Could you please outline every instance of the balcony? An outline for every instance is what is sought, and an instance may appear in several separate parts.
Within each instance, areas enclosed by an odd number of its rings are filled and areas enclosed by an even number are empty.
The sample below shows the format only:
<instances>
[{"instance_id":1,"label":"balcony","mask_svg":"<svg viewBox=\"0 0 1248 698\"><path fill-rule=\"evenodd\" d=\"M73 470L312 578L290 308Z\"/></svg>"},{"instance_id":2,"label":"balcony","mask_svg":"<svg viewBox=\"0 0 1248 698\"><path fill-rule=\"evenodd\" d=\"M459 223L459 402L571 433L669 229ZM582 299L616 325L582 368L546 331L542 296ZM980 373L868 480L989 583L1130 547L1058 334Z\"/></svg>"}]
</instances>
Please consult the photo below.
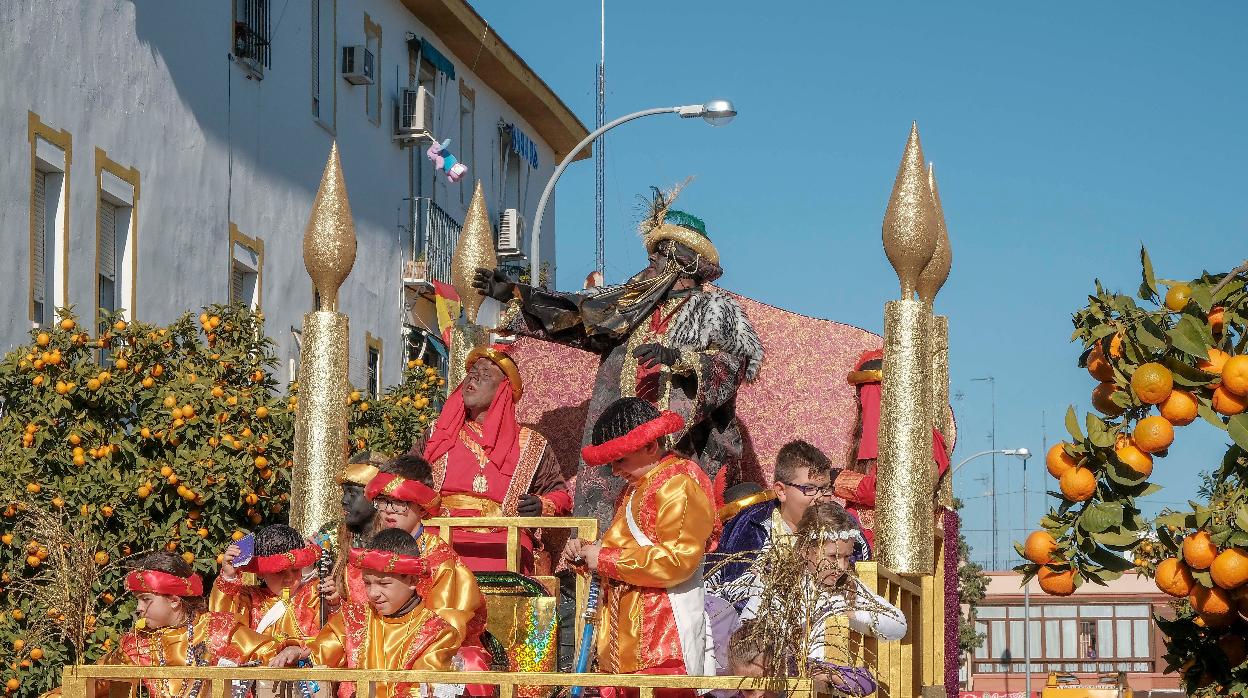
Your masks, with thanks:
<instances>
[{"instance_id":1,"label":"balcony","mask_svg":"<svg viewBox=\"0 0 1248 698\"><path fill-rule=\"evenodd\" d=\"M451 283L451 263L463 225L426 196L416 199L403 276L403 283L419 293L432 292L432 281Z\"/></svg>"}]
</instances>

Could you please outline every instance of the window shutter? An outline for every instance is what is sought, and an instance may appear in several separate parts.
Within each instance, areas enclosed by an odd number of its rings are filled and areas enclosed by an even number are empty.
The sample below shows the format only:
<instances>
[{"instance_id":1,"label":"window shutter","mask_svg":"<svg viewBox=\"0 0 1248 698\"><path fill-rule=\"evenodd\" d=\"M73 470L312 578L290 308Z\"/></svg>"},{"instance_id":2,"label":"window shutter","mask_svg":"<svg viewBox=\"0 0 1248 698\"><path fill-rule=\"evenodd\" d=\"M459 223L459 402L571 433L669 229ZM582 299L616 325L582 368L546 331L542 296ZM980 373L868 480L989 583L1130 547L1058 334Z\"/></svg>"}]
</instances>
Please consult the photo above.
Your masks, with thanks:
<instances>
[{"instance_id":1,"label":"window shutter","mask_svg":"<svg viewBox=\"0 0 1248 698\"><path fill-rule=\"evenodd\" d=\"M244 297L245 273L239 264L232 262L231 267L231 276L230 303L246 303L250 305L249 300Z\"/></svg>"},{"instance_id":2,"label":"window shutter","mask_svg":"<svg viewBox=\"0 0 1248 698\"><path fill-rule=\"evenodd\" d=\"M33 210L32 265L32 291L34 304L35 320L42 323L45 319L46 289L47 285L46 272L46 228L46 193L47 177L45 173L36 171L34 182Z\"/></svg>"},{"instance_id":3,"label":"window shutter","mask_svg":"<svg viewBox=\"0 0 1248 698\"><path fill-rule=\"evenodd\" d=\"M117 206L101 199L99 206L99 246L98 271L99 275L111 281L116 281L116 218Z\"/></svg>"}]
</instances>

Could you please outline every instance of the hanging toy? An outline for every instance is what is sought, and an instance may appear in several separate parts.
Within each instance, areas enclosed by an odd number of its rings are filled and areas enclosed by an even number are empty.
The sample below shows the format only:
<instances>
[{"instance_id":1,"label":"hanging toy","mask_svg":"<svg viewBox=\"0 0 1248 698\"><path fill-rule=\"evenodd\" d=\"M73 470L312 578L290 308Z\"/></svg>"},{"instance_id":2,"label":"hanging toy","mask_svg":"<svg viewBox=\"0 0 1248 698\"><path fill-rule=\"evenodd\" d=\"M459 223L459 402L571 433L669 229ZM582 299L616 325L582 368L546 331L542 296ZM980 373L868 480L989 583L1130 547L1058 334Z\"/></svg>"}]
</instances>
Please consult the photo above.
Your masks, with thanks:
<instances>
[{"instance_id":1,"label":"hanging toy","mask_svg":"<svg viewBox=\"0 0 1248 698\"><path fill-rule=\"evenodd\" d=\"M451 138L440 143L434 142L427 151L427 157L434 163L436 168L444 170L449 181L458 182L469 169L466 165L459 162L450 151Z\"/></svg>"}]
</instances>

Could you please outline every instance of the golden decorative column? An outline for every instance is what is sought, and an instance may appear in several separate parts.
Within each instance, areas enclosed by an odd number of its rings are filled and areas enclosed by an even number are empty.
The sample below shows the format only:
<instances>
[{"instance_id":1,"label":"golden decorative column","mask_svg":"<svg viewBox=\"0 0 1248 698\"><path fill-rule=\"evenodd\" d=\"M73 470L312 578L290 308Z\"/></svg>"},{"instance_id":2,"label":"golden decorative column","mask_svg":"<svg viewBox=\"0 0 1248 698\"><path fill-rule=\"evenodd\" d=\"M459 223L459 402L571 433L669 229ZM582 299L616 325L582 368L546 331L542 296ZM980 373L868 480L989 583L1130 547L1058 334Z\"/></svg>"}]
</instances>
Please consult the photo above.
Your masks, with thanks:
<instances>
[{"instance_id":1,"label":"golden decorative column","mask_svg":"<svg viewBox=\"0 0 1248 698\"><path fill-rule=\"evenodd\" d=\"M946 457L952 457L952 414L949 408L948 317L934 314L934 299L946 281L951 269L952 255L950 242L933 166L928 164L928 181L938 233L936 248L931 259L920 275L917 288L920 299L927 304L932 314L929 318L930 358L928 362L931 387L931 403L933 407L933 426L946 437ZM937 503L946 508L953 507L952 475L948 473L938 482Z\"/></svg>"},{"instance_id":2,"label":"golden decorative column","mask_svg":"<svg viewBox=\"0 0 1248 698\"><path fill-rule=\"evenodd\" d=\"M885 214L882 231L885 251L901 283L902 299L885 303L884 348L875 536L878 542L878 558L885 567L903 574L932 574L934 566L933 507L935 472L932 459L932 400L928 366L931 354L928 332L929 304L914 298L922 273L934 255L939 237L928 179L916 123L912 127Z\"/></svg>"},{"instance_id":3,"label":"golden decorative column","mask_svg":"<svg viewBox=\"0 0 1248 698\"><path fill-rule=\"evenodd\" d=\"M318 308L304 315L299 372L299 402L295 425L290 524L307 537L336 526L341 512L339 488L335 480L346 464L347 420L349 322L347 316L337 311L339 288L352 269L356 253L356 237L336 141L328 159L305 232L303 247L305 265L319 298Z\"/></svg>"},{"instance_id":4,"label":"golden decorative column","mask_svg":"<svg viewBox=\"0 0 1248 698\"><path fill-rule=\"evenodd\" d=\"M494 269L498 264L494 244L494 237L483 192L481 181L477 180L474 191L456 247L452 261L452 283L461 298L463 312L452 329L447 386L448 393L460 384L465 374L465 362L468 355L475 347L485 344L488 339L488 331L476 324L477 313L484 299L471 284L477 268Z\"/></svg>"}]
</instances>

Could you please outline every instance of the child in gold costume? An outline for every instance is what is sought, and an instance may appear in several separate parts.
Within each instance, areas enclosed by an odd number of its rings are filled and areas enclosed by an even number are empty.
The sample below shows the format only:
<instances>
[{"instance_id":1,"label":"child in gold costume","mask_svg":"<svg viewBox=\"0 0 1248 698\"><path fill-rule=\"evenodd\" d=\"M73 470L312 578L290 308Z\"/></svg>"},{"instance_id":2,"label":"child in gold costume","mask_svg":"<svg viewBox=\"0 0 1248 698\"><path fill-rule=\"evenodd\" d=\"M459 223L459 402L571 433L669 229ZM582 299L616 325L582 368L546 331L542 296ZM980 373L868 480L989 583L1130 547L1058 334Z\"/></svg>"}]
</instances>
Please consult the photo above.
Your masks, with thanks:
<instances>
[{"instance_id":1,"label":"child in gold costume","mask_svg":"<svg viewBox=\"0 0 1248 698\"><path fill-rule=\"evenodd\" d=\"M310 657L314 665L333 668L449 671L462 639L458 630L427 606L419 592L437 565L421 554L419 543L406 532L399 529L387 529L376 535L365 549L352 549L349 563L362 571L368 604L346 603L329 621L323 630L303 646L285 648L271 663L275 666L291 666L301 659ZM416 698L418 686L408 683L380 684L376 685L376 698ZM348 682L339 684L339 698L354 696L355 684Z\"/></svg>"},{"instance_id":2,"label":"child in gold costume","mask_svg":"<svg viewBox=\"0 0 1248 698\"><path fill-rule=\"evenodd\" d=\"M254 632L229 613L205 611L202 580L183 559L172 553L154 553L140 559L125 580L126 589L137 596L137 621L133 630L123 635L115 650L101 658L98 663L156 667L207 666L235 666L269 661L281 647L269 636ZM150 679L143 679L143 684L152 698L195 698L212 694L208 682L202 680ZM99 688L97 692L107 696L107 689Z\"/></svg>"},{"instance_id":3,"label":"child in gold costume","mask_svg":"<svg viewBox=\"0 0 1248 698\"><path fill-rule=\"evenodd\" d=\"M611 464L611 471L628 482L618 501L615 517L599 542L570 540L564 556L574 568L597 572L602 586L597 646L599 670L612 673L715 675L715 660L704 605L702 567L705 554L718 535L719 525L709 480L697 463L662 450L659 440L682 429L683 419L675 413L661 412L641 398L623 398L609 405L593 427L592 444L581 451L587 465ZM689 696L692 691L658 690L656 696ZM604 695L630 695L630 691L604 688Z\"/></svg>"}]
</instances>

